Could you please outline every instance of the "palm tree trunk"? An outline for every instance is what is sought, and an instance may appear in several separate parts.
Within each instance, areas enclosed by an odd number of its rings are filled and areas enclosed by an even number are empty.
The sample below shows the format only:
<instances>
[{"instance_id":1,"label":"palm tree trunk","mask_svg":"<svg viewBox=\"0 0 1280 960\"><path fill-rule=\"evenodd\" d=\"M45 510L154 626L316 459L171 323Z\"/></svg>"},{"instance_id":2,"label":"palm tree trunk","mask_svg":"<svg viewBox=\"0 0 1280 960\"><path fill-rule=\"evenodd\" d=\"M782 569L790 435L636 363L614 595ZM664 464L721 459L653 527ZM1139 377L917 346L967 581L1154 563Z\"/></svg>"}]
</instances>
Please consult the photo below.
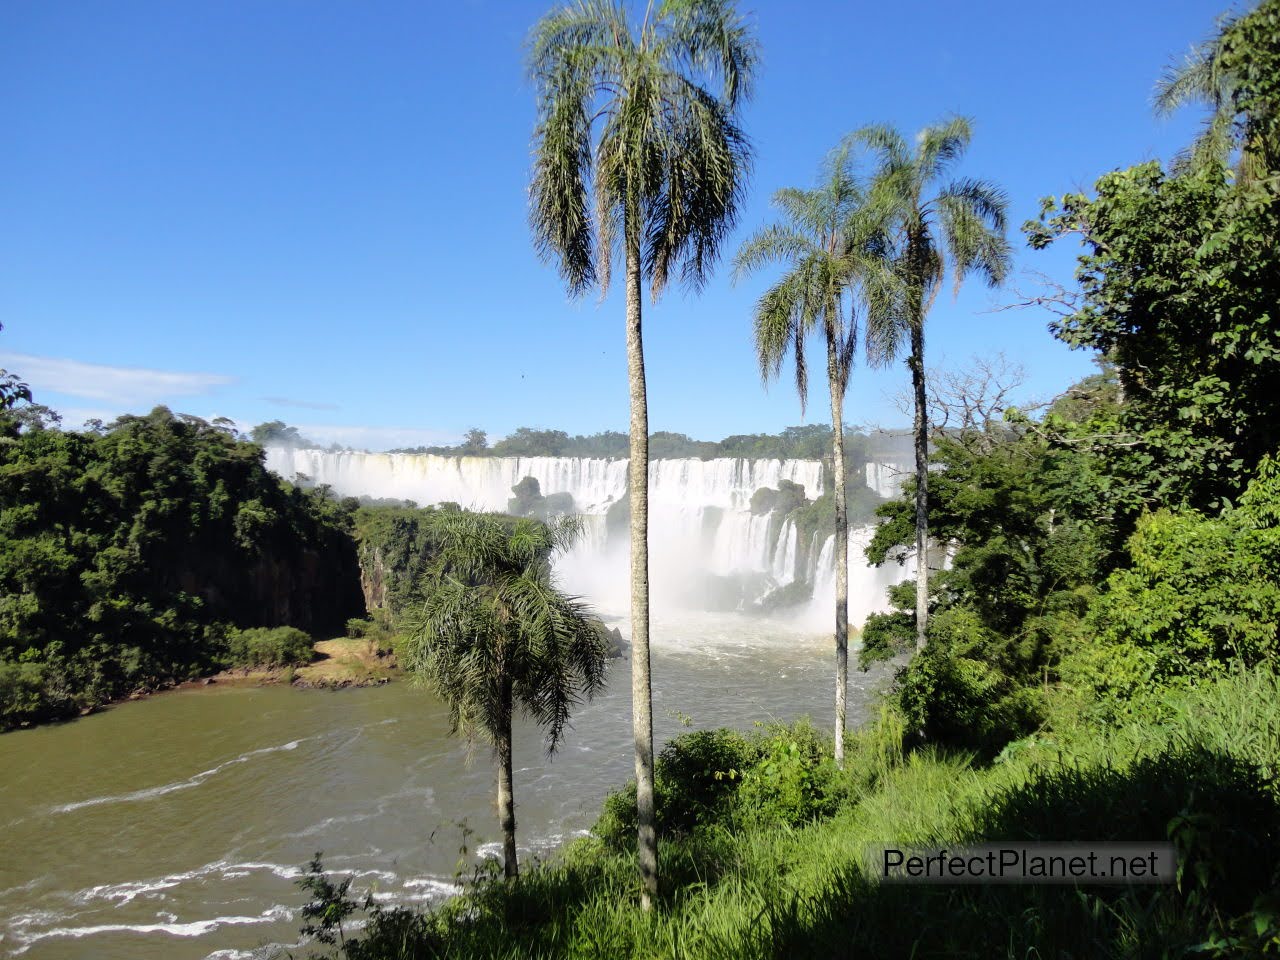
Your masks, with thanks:
<instances>
[{"instance_id":1,"label":"palm tree trunk","mask_svg":"<svg viewBox=\"0 0 1280 960\"><path fill-rule=\"evenodd\" d=\"M836 599L835 619L836 675L834 754L836 764L842 767L844 760L844 739L846 720L846 700L848 669L848 525L846 495L846 467L844 454L842 409L844 392L837 358L838 346L833 335L828 331L828 367L833 435L833 477L835 512L835 577Z\"/></svg>"},{"instance_id":2,"label":"palm tree trunk","mask_svg":"<svg viewBox=\"0 0 1280 960\"><path fill-rule=\"evenodd\" d=\"M927 487L928 483L928 422L924 359L924 327L922 315L917 315L911 326L911 355L908 362L911 371L914 399L914 447L916 466L916 495L915 510L917 572L916 585L916 651L922 651L926 644L929 592Z\"/></svg>"},{"instance_id":3,"label":"palm tree trunk","mask_svg":"<svg viewBox=\"0 0 1280 960\"><path fill-rule=\"evenodd\" d=\"M504 876L509 879L518 876L513 789L512 766L512 687L510 678L503 681L503 726L499 733L497 745L498 761L498 807L500 826L503 836L504 864Z\"/></svg>"},{"instance_id":4,"label":"palm tree trunk","mask_svg":"<svg viewBox=\"0 0 1280 960\"><path fill-rule=\"evenodd\" d=\"M629 486L630 514L632 699L637 795L638 858L642 881L641 906L648 911L658 894L659 885L654 793L654 766L649 631L648 523L648 419L641 322L641 272L638 218L629 209L624 229L626 237L626 333L630 399L630 435Z\"/></svg>"}]
</instances>

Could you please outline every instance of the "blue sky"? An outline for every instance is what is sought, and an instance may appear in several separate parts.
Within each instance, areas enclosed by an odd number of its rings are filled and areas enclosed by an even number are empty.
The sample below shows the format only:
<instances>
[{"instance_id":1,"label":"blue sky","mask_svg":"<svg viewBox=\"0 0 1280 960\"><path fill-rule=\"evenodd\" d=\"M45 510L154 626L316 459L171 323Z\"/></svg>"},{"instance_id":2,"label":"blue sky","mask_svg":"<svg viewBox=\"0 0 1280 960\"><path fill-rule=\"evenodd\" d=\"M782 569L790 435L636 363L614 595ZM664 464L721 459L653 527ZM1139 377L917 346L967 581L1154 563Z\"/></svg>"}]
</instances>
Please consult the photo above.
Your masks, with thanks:
<instances>
[{"instance_id":1,"label":"blue sky","mask_svg":"<svg viewBox=\"0 0 1280 960\"><path fill-rule=\"evenodd\" d=\"M6 137L0 160L0 364L18 373L71 423L166 404L177 410L250 424L278 417L324 440L372 447L453 440L474 424L498 437L523 424L582 432L626 428L627 399L621 298L569 300L554 270L537 261L526 221L534 93L524 78L522 43L548 2L366 3L305 0L98 2L0 4L0 89ZM1187 0L964 4L940 1L760 3L748 5L763 51L757 94L743 117L757 160L736 242L769 219L769 195L779 187L810 185L822 156L846 133L868 122L890 122L907 133L954 112L973 116L977 135L960 173L992 178L1008 189L1014 225L1037 213L1041 196L1088 188L1106 170L1172 154L1191 137L1199 116L1156 119L1149 108L1152 85L1168 62L1211 31L1221 4ZM802 422L790 381L762 390L750 346L750 312L767 274L734 286L723 267L700 298L673 289L644 316L652 426L710 439ZM954 367L998 351L1027 368L1029 397L1050 397L1090 370L1088 359L1051 339L1042 313L989 311L1014 295L973 284L956 299L941 297L930 319L931 365ZM907 422L892 398L905 387L906 368L855 372L846 408L850 422L893 427ZM1029 252L1016 231L1017 266L1069 281L1075 251ZM814 385L807 421L827 420L821 382Z\"/></svg>"}]
</instances>

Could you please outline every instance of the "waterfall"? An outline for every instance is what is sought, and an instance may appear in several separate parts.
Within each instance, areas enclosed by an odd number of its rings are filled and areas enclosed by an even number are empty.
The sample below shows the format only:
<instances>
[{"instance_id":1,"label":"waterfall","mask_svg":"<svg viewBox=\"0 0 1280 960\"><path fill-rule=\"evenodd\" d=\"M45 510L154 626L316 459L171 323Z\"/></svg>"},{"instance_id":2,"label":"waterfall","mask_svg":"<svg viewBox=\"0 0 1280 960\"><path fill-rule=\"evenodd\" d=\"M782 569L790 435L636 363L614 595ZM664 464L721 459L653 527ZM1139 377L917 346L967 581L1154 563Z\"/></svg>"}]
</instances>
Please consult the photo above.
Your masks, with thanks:
<instances>
[{"instance_id":1,"label":"waterfall","mask_svg":"<svg viewBox=\"0 0 1280 960\"><path fill-rule=\"evenodd\" d=\"M784 479L800 485L811 501L822 494L823 472L820 460L710 459L654 459L649 467L651 586L655 605L749 607L771 590L801 579L815 582L815 603L831 589L832 537L819 546L816 537L801 544L796 522L777 513L752 514L751 497L759 488L777 488ZM570 494L574 511L586 517L586 531L580 544L556 565L562 585L606 610L623 611L628 607L628 529L606 521L610 508L627 497L627 459L559 457L466 457L270 447L267 451L266 466L289 481L301 475L311 483L328 485L337 495L409 500L424 506L451 501L471 510L505 511L514 486L525 477L537 479L541 495ZM851 591L851 614L883 606L884 597L871 594L902 575L895 566L854 576L859 592ZM867 476L879 492L897 492L896 468L868 463ZM861 566L861 546L854 546L851 532L851 567Z\"/></svg>"},{"instance_id":2,"label":"waterfall","mask_svg":"<svg viewBox=\"0 0 1280 960\"><path fill-rule=\"evenodd\" d=\"M797 531L793 520L788 517L784 522L781 532L775 543L771 567L771 574L781 586L796 580L796 559Z\"/></svg>"},{"instance_id":3,"label":"waterfall","mask_svg":"<svg viewBox=\"0 0 1280 960\"><path fill-rule=\"evenodd\" d=\"M900 564L894 558L877 568L866 561L864 552L875 532L874 524L850 528L848 541L849 577L848 583L849 619L851 627L859 627L869 613L885 612L889 609L888 588L904 580L915 576L915 560L910 557ZM832 620L835 601L835 569L834 558L835 536L827 536L823 544L814 571L814 590L806 619L817 624Z\"/></svg>"},{"instance_id":4,"label":"waterfall","mask_svg":"<svg viewBox=\"0 0 1280 960\"><path fill-rule=\"evenodd\" d=\"M886 498L896 497L904 482L914 468L903 463L875 462L866 462L865 467L865 479L866 485L880 496Z\"/></svg>"}]
</instances>

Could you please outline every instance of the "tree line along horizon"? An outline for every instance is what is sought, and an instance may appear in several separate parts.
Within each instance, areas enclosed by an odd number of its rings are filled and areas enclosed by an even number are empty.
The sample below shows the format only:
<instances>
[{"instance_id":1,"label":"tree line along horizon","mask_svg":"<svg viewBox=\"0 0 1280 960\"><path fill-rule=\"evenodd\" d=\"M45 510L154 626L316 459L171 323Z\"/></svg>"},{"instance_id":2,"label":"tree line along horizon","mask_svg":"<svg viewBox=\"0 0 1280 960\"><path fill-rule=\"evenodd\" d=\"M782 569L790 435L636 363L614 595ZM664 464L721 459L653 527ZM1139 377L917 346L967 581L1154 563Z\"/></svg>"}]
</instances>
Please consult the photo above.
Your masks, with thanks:
<instances>
[{"instance_id":1,"label":"tree line along horizon","mask_svg":"<svg viewBox=\"0 0 1280 960\"><path fill-rule=\"evenodd\" d=\"M476 426L468 430L457 444L390 447L386 454L491 457L572 457L625 460L629 452L629 434L609 429L591 434L571 434L562 430L521 426L496 442L490 442L488 432ZM649 435L650 459L792 459L831 460L831 425L820 422L785 427L778 433L732 434L717 441L697 440L682 432L656 431ZM261 423L244 432L243 437L261 445L332 452L379 452L337 443L326 444L305 435L300 429L279 419ZM911 435L908 429L865 428L845 425L846 443L851 443L866 459L902 457L904 450L903 441Z\"/></svg>"},{"instance_id":2,"label":"tree line along horizon","mask_svg":"<svg viewBox=\"0 0 1280 960\"><path fill-rule=\"evenodd\" d=\"M945 432L931 431L925 331L929 309L946 279L1003 283L1010 263L1004 195L992 182L953 173L973 135L967 119L955 118L924 129L913 141L885 126L860 127L824 160L815 187L777 192L778 222L754 233L733 258L738 277L772 266L779 273L755 306L753 333L763 379L770 380L792 359L800 397L807 396L809 335L824 347L831 406L831 461L838 490L845 477L843 401L855 355L886 364L906 356L916 414L912 434L916 471L903 496L885 504L868 559L881 563L904 550L927 558L930 540L952 546L951 563L893 591L894 611L867 619L861 662L907 656L892 695L914 737L991 757L1043 725L1055 689L1083 694L1091 722L1160 716L1160 698L1243 667L1274 665L1280 618L1280 468L1277 464L1280 364L1280 3L1266 0L1221 28L1156 88L1162 110L1196 102L1209 107L1205 130L1167 170L1154 160L1102 175L1091 192L1051 197L1023 232L1033 250L1070 238L1080 244L1076 290L1046 290L1025 304L1051 312L1050 333L1071 348L1094 351L1101 368L1037 415L975 416ZM634 24L621 6L595 2L553 10L534 29L528 50L538 106L531 216L536 244L575 295L609 285L617 260L624 277L631 419L626 448L633 465L650 460L641 330L643 285L656 301L676 273L695 290L705 282L737 220L751 154L738 114L753 84L758 52L752 32L729 2L664 2ZM660 896L648 628L647 469L629 471L636 862L644 911ZM42 495L106 493L127 504L128 465L142 462L129 428L67 443L67 457L101 442L124 467L104 484L69 461L52 481L22 456L51 454L56 431L18 428L9 412L3 469L9 530L66 525L29 507ZM453 580L475 589L451 615L416 629L422 670L445 670L450 639L480 612L515 601L495 592L527 573L533 590L553 546L530 528L502 528L485 562ZM495 630L495 643L527 645L540 636L563 639L565 675L535 662L526 675L591 694L596 651L551 597L537 627L518 636ZM835 715L831 758L843 762L848 646L846 510L836 496ZM330 505L294 488L259 527L236 511L230 529L247 539L284 521L301 531ZM124 573L158 537L145 526L108 559ZM57 557L58 543L13 559L6 581ZM485 700L487 723L500 727L513 702L509 692ZM86 623L142 608L127 600L86 609ZM140 515L163 526L183 502L180 492ZM2 396L11 409L31 399L11 377ZM5 620L25 609L6 594Z\"/></svg>"}]
</instances>

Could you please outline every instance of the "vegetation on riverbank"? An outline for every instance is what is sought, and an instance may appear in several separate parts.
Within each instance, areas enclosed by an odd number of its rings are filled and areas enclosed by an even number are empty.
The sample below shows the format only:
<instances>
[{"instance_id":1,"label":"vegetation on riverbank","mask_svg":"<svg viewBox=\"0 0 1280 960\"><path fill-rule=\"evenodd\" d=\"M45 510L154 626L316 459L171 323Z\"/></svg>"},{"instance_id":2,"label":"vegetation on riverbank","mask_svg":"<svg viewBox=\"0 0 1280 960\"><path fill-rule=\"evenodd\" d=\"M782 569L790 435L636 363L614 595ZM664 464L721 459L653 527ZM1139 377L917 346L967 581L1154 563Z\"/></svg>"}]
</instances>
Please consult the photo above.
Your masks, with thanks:
<instances>
[{"instance_id":1,"label":"vegetation on riverbank","mask_svg":"<svg viewBox=\"0 0 1280 960\"><path fill-rule=\"evenodd\" d=\"M343 505L325 495L285 484L263 467L261 447L236 440L226 427L158 408L145 417L126 416L109 425L80 432L56 430L56 424L19 407L0 418L0 728L69 716L135 692L163 688L272 651L249 649L262 638L238 633L242 629L287 626L309 633L338 634L347 618L363 612L349 516Z\"/></svg>"},{"instance_id":2,"label":"vegetation on riverbank","mask_svg":"<svg viewBox=\"0 0 1280 960\"><path fill-rule=\"evenodd\" d=\"M391 646L369 637L346 637L317 642L314 647L317 658L294 670L292 683L296 686L334 689L343 687L368 686L389 682L402 676L399 662Z\"/></svg>"},{"instance_id":3,"label":"vegetation on riverbank","mask_svg":"<svg viewBox=\"0 0 1280 960\"><path fill-rule=\"evenodd\" d=\"M1272 671L1239 671L1168 697L1164 722L1099 723L1069 691L1056 696L1046 728L1012 745L993 763L976 763L972 754L935 747L903 751L904 719L890 706L876 723L850 736L845 772L833 766L827 740L804 725L747 736L725 731L690 733L668 745L658 764L658 804L664 873L671 881L660 911L639 910L630 798L623 793L609 800L594 835L571 844L553 861L506 883L482 866L462 896L427 914L378 908L362 932L349 935L341 955L351 960L440 957L765 957L850 955L987 957L1062 956L1125 957L1261 955L1280 946L1280 921L1274 884L1280 857L1277 771L1280 758L1280 680ZM986 841L1082 840L1172 840L1180 858L1179 881L1171 886L897 886L876 884L866 861L867 847L885 843L950 846Z\"/></svg>"}]
</instances>

